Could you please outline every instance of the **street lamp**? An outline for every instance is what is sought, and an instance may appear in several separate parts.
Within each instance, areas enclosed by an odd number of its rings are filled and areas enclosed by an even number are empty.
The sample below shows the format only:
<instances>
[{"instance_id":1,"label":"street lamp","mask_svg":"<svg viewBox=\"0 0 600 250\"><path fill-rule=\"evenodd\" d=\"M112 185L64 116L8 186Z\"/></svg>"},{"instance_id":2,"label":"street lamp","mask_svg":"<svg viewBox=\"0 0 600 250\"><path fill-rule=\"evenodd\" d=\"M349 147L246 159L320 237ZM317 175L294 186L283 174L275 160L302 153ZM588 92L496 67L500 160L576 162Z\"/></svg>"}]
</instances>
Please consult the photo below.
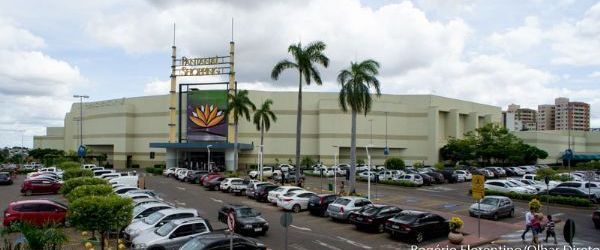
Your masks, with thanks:
<instances>
[{"instance_id":1,"label":"street lamp","mask_svg":"<svg viewBox=\"0 0 600 250\"><path fill-rule=\"evenodd\" d=\"M371 157L369 151L369 147L371 147L374 145L370 144L366 146L365 147L368 159L368 169L367 167L368 175L367 173L368 186L367 199L369 199L370 201L371 185L370 187L371 181Z\"/></svg>"},{"instance_id":2,"label":"street lamp","mask_svg":"<svg viewBox=\"0 0 600 250\"><path fill-rule=\"evenodd\" d=\"M337 173L339 170L339 168L337 160L337 155L339 151L339 146L335 145L331 146L335 148L334 157L334 194L337 194Z\"/></svg>"},{"instance_id":3,"label":"street lamp","mask_svg":"<svg viewBox=\"0 0 600 250\"><path fill-rule=\"evenodd\" d=\"M261 148L260 149L258 153L258 157L259 173L260 178L259 176L260 181L263 181L263 151L264 145L259 145L257 146Z\"/></svg>"},{"instance_id":4,"label":"street lamp","mask_svg":"<svg viewBox=\"0 0 600 250\"><path fill-rule=\"evenodd\" d=\"M78 150L79 151L82 146L83 148L83 101L84 97L86 99L90 97L86 95L73 95L74 98L79 98L80 100L80 117L79 121L80 129L80 142ZM80 153L80 160L83 161L83 157Z\"/></svg>"},{"instance_id":5,"label":"street lamp","mask_svg":"<svg viewBox=\"0 0 600 250\"><path fill-rule=\"evenodd\" d=\"M373 126L372 125L373 119L369 119L368 121L370 122L370 142L371 146L373 143L373 139L372 141L373 137L372 137L373 135L373 129L372 131Z\"/></svg>"},{"instance_id":6,"label":"street lamp","mask_svg":"<svg viewBox=\"0 0 600 250\"><path fill-rule=\"evenodd\" d=\"M206 146L208 155L207 160L207 170L211 170L210 165L210 148L214 145L210 145L210 144Z\"/></svg>"}]
</instances>

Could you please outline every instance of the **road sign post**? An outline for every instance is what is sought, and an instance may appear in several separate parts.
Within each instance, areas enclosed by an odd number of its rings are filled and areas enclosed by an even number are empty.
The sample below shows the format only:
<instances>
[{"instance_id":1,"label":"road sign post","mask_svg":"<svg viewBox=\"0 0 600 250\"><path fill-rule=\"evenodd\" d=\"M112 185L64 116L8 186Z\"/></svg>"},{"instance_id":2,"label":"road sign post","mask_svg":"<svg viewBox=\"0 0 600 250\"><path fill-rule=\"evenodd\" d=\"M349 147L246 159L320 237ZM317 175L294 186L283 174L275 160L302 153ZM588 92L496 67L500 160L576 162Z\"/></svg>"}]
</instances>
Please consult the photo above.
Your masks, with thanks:
<instances>
[{"instance_id":1,"label":"road sign post","mask_svg":"<svg viewBox=\"0 0 600 250\"><path fill-rule=\"evenodd\" d=\"M481 238L480 228L481 214L480 205L480 201L485 195L485 189L484 187L485 179L483 175L473 175L472 178L472 185L471 190L472 196L476 201L477 199L478 209L478 237Z\"/></svg>"},{"instance_id":2,"label":"road sign post","mask_svg":"<svg viewBox=\"0 0 600 250\"><path fill-rule=\"evenodd\" d=\"M547 215L551 214L549 212L550 201L549 203L550 198L549 193L549 183L550 181L549 176L546 176L544 179L544 181L546 185L547 189L546 190L547 198L546 213Z\"/></svg>"},{"instance_id":3,"label":"road sign post","mask_svg":"<svg viewBox=\"0 0 600 250\"><path fill-rule=\"evenodd\" d=\"M282 214L280 218L280 223L285 229L284 245L284 249L287 250L288 248L288 226L292 224L293 220L292 214L288 212L286 212Z\"/></svg>"},{"instance_id":4,"label":"road sign post","mask_svg":"<svg viewBox=\"0 0 600 250\"><path fill-rule=\"evenodd\" d=\"M571 247L573 246L573 240L575 233L575 224L573 220L569 219L565 222L565 223L563 231L563 235L566 242L568 242Z\"/></svg>"},{"instance_id":5,"label":"road sign post","mask_svg":"<svg viewBox=\"0 0 600 250\"><path fill-rule=\"evenodd\" d=\"M235 227L235 222L234 211L230 211L227 216L227 222L228 228L230 232L230 249L233 250L233 234Z\"/></svg>"}]
</instances>

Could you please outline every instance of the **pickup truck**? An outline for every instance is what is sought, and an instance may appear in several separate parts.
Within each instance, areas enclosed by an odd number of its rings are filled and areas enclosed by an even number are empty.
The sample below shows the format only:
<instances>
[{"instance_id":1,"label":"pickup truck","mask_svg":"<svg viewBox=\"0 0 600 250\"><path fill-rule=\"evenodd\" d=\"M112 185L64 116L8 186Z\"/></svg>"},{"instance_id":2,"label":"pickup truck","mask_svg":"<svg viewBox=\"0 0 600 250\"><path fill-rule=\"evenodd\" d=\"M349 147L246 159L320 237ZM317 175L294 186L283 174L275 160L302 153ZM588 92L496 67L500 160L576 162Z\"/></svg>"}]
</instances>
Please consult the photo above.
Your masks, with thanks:
<instances>
[{"instance_id":1,"label":"pickup truck","mask_svg":"<svg viewBox=\"0 0 600 250\"><path fill-rule=\"evenodd\" d=\"M249 184L256 182L260 182L257 180L252 180L246 179L241 182L232 182L231 186L230 187L231 192L235 194L236 195L240 195L245 194L246 190L247 189Z\"/></svg>"},{"instance_id":2,"label":"pickup truck","mask_svg":"<svg viewBox=\"0 0 600 250\"><path fill-rule=\"evenodd\" d=\"M265 166L263 168L263 178L271 178L275 175L281 175L281 170L273 169L273 167L269 167ZM248 175L252 178L255 179L259 177L259 173L261 173L257 170L252 170L254 171L250 171Z\"/></svg>"}]
</instances>

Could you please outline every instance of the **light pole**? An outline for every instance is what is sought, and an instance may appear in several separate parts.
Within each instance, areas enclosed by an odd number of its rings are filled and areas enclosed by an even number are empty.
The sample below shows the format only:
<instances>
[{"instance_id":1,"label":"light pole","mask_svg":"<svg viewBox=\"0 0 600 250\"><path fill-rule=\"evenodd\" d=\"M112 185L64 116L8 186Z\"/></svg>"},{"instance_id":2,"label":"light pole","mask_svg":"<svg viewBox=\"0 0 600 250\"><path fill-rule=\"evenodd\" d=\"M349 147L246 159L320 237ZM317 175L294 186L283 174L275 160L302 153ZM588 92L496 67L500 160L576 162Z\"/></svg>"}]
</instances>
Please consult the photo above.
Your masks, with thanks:
<instances>
[{"instance_id":1,"label":"light pole","mask_svg":"<svg viewBox=\"0 0 600 250\"><path fill-rule=\"evenodd\" d=\"M260 181L263 181L263 151L264 145L259 145L257 146L261 148L260 149L258 153L259 158L258 159L258 166L259 176Z\"/></svg>"},{"instance_id":2,"label":"light pole","mask_svg":"<svg viewBox=\"0 0 600 250\"><path fill-rule=\"evenodd\" d=\"M373 126L372 125L373 119L369 119L368 121L370 122L370 142L371 146L373 143L372 138L373 140L373 129L372 131Z\"/></svg>"},{"instance_id":3,"label":"light pole","mask_svg":"<svg viewBox=\"0 0 600 250\"><path fill-rule=\"evenodd\" d=\"M339 150L339 146L335 145L331 146L335 148L334 157L334 194L337 194L337 174L339 170L339 168L337 160L337 155Z\"/></svg>"},{"instance_id":4,"label":"light pole","mask_svg":"<svg viewBox=\"0 0 600 250\"><path fill-rule=\"evenodd\" d=\"M214 145L208 145L206 146L208 155L206 156L208 156L207 159L207 170L211 171L209 170L211 170L210 165L210 161L211 163L210 158L210 148Z\"/></svg>"},{"instance_id":5,"label":"light pole","mask_svg":"<svg viewBox=\"0 0 600 250\"><path fill-rule=\"evenodd\" d=\"M78 150L79 151L82 146L83 148L83 99L86 99L90 97L87 95L73 95L74 98L79 98L80 100L80 115L79 119L80 131L80 144ZM80 161L84 162L83 161L83 157L80 153Z\"/></svg>"},{"instance_id":6,"label":"light pole","mask_svg":"<svg viewBox=\"0 0 600 250\"><path fill-rule=\"evenodd\" d=\"M368 165L367 172L368 170L367 178L368 182L367 199L370 200L371 186L370 187L371 181L371 157L368 148L373 146L370 144L366 146L365 147L368 159Z\"/></svg>"}]
</instances>

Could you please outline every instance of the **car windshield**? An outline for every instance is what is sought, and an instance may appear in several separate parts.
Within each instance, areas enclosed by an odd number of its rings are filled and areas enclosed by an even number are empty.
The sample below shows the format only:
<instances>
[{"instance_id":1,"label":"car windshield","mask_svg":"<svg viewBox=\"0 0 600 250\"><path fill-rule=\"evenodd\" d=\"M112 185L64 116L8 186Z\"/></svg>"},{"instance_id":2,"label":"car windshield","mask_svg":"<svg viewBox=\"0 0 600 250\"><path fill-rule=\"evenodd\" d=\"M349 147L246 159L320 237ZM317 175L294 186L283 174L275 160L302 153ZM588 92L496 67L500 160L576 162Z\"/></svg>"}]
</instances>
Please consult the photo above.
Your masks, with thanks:
<instances>
[{"instance_id":1,"label":"car windshield","mask_svg":"<svg viewBox=\"0 0 600 250\"><path fill-rule=\"evenodd\" d=\"M499 200L494 198L485 198L483 199L482 199L480 203L486 205L488 205L497 206L499 202Z\"/></svg>"},{"instance_id":2,"label":"car windshield","mask_svg":"<svg viewBox=\"0 0 600 250\"><path fill-rule=\"evenodd\" d=\"M371 205L366 205L368 206L363 207L360 212L363 214L368 215L373 215L377 213L381 210L381 207L379 207Z\"/></svg>"},{"instance_id":3,"label":"car windshield","mask_svg":"<svg viewBox=\"0 0 600 250\"><path fill-rule=\"evenodd\" d=\"M137 215L146 209L146 206L138 206L133 209L133 214L134 216Z\"/></svg>"},{"instance_id":4,"label":"car windshield","mask_svg":"<svg viewBox=\"0 0 600 250\"><path fill-rule=\"evenodd\" d=\"M0 177L7 177L10 176L6 173L0 173Z\"/></svg>"},{"instance_id":5,"label":"car windshield","mask_svg":"<svg viewBox=\"0 0 600 250\"><path fill-rule=\"evenodd\" d=\"M194 238L196 239L193 239L184 244L180 249L181 250L191 250L204 249L205 245L206 246L199 238Z\"/></svg>"},{"instance_id":6,"label":"car windshield","mask_svg":"<svg viewBox=\"0 0 600 250\"><path fill-rule=\"evenodd\" d=\"M505 182L506 185L510 187L519 187L517 185L511 182Z\"/></svg>"},{"instance_id":7,"label":"car windshield","mask_svg":"<svg viewBox=\"0 0 600 250\"><path fill-rule=\"evenodd\" d=\"M280 192L284 190L283 188L277 188L272 191L274 192Z\"/></svg>"},{"instance_id":8,"label":"car windshield","mask_svg":"<svg viewBox=\"0 0 600 250\"><path fill-rule=\"evenodd\" d=\"M247 217L254 217L258 216L257 212L251 208L241 208L235 211L237 216L242 218Z\"/></svg>"},{"instance_id":9,"label":"car windshield","mask_svg":"<svg viewBox=\"0 0 600 250\"><path fill-rule=\"evenodd\" d=\"M399 221L407 223L411 223L415 221L416 220L418 216L416 214L412 213L400 213L400 214L394 217L394 219Z\"/></svg>"},{"instance_id":10,"label":"car windshield","mask_svg":"<svg viewBox=\"0 0 600 250\"><path fill-rule=\"evenodd\" d=\"M337 204L344 205L344 206L350 203L350 200L348 199L343 198L339 198L335 200L334 204Z\"/></svg>"},{"instance_id":11,"label":"car windshield","mask_svg":"<svg viewBox=\"0 0 600 250\"><path fill-rule=\"evenodd\" d=\"M155 231L157 235L161 236L165 236L171 232L176 226L173 222L168 222L170 223L164 224L164 225L160 227Z\"/></svg>"},{"instance_id":12,"label":"car windshield","mask_svg":"<svg viewBox=\"0 0 600 250\"><path fill-rule=\"evenodd\" d=\"M242 184L243 182L243 180L233 180L232 179L231 184Z\"/></svg>"},{"instance_id":13,"label":"car windshield","mask_svg":"<svg viewBox=\"0 0 600 250\"><path fill-rule=\"evenodd\" d=\"M165 215L160 212L157 212L153 213L147 217L143 219L143 221L145 224L152 225L158 222L158 221Z\"/></svg>"}]
</instances>

